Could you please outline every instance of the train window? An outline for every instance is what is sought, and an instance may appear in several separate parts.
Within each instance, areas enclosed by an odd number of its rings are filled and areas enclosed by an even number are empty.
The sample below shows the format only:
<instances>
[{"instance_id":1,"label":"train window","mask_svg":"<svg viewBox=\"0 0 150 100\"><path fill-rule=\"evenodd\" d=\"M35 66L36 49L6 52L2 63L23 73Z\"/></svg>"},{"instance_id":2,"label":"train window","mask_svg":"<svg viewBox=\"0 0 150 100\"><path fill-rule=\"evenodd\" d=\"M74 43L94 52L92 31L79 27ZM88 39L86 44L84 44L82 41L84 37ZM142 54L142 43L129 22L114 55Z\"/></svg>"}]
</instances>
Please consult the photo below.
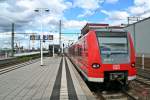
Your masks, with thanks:
<instances>
[{"instance_id":1,"label":"train window","mask_svg":"<svg viewBox=\"0 0 150 100\"><path fill-rule=\"evenodd\" d=\"M129 63L129 57L128 42L127 35L120 33L121 34L116 33L118 34L114 34L108 33L110 34L100 35L98 37L99 44L100 46L100 50L102 58L103 63L116 63L114 64L119 63Z\"/></svg>"},{"instance_id":2,"label":"train window","mask_svg":"<svg viewBox=\"0 0 150 100\"><path fill-rule=\"evenodd\" d=\"M99 38L99 39L101 46L101 52L104 53L110 52L113 53L128 53L127 40L125 37L119 37L121 38L115 37L103 37Z\"/></svg>"},{"instance_id":3,"label":"train window","mask_svg":"<svg viewBox=\"0 0 150 100\"><path fill-rule=\"evenodd\" d=\"M85 45L85 39L84 42L84 47L83 45L84 48L84 52L86 48Z\"/></svg>"},{"instance_id":4,"label":"train window","mask_svg":"<svg viewBox=\"0 0 150 100\"><path fill-rule=\"evenodd\" d=\"M81 56L82 54L82 48L80 47L78 47L78 56Z\"/></svg>"}]
</instances>

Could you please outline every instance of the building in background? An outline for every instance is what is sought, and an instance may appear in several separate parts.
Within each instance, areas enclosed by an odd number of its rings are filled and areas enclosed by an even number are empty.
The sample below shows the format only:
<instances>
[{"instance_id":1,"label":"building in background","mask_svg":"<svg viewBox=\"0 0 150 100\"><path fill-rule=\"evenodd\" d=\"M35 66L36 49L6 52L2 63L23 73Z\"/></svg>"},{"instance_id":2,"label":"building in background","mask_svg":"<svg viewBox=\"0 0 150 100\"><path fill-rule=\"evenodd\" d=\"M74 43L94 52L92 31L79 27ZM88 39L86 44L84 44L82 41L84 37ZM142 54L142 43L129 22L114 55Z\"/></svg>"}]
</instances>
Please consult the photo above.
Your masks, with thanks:
<instances>
[{"instance_id":1,"label":"building in background","mask_svg":"<svg viewBox=\"0 0 150 100\"><path fill-rule=\"evenodd\" d=\"M125 29L129 31L132 35L133 41L134 39L134 44L138 58L139 56L140 58L143 53L146 57L150 57L150 17L149 17L147 18L146 18L137 22L126 26Z\"/></svg>"},{"instance_id":2,"label":"building in background","mask_svg":"<svg viewBox=\"0 0 150 100\"><path fill-rule=\"evenodd\" d=\"M52 56L53 54L53 46L54 48L54 54L59 54L61 52L59 51L60 45L58 44L53 44L55 45L51 44L49 46L49 55Z\"/></svg>"}]
</instances>

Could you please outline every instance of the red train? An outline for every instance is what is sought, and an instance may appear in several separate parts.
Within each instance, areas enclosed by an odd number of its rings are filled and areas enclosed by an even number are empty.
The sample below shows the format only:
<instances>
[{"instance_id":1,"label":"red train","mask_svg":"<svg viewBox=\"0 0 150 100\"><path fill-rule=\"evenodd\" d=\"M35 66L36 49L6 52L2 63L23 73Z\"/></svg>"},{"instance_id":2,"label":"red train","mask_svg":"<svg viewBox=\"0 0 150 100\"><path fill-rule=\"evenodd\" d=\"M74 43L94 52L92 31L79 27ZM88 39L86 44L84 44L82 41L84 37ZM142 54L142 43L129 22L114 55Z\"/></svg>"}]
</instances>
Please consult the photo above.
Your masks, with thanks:
<instances>
[{"instance_id":1,"label":"red train","mask_svg":"<svg viewBox=\"0 0 150 100\"><path fill-rule=\"evenodd\" d=\"M73 62L77 65L77 67L81 72L86 79L91 82L99 82L103 83L108 81L119 80L125 83L135 79L136 77L135 58L135 52L133 44L130 33L126 31L119 27L112 27L107 24L87 24L81 31L82 36L76 43L71 45L68 50L69 54L69 56Z\"/></svg>"}]
</instances>

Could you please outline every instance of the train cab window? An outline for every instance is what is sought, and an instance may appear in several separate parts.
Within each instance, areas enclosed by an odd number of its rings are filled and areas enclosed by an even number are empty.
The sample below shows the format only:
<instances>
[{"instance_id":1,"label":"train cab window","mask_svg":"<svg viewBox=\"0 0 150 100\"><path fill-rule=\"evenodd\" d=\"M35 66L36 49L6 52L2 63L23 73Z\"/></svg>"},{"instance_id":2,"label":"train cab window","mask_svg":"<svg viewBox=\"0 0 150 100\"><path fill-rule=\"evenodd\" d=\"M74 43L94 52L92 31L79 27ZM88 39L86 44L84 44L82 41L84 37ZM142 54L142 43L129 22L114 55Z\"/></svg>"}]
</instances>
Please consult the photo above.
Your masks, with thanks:
<instances>
[{"instance_id":1,"label":"train cab window","mask_svg":"<svg viewBox=\"0 0 150 100\"><path fill-rule=\"evenodd\" d=\"M111 33L98 33L98 36L97 34L100 50L103 64L104 63L116 64L125 63L129 63L129 52L127 33L113 33L109 32Z\"/></svg>"}]
</instances>

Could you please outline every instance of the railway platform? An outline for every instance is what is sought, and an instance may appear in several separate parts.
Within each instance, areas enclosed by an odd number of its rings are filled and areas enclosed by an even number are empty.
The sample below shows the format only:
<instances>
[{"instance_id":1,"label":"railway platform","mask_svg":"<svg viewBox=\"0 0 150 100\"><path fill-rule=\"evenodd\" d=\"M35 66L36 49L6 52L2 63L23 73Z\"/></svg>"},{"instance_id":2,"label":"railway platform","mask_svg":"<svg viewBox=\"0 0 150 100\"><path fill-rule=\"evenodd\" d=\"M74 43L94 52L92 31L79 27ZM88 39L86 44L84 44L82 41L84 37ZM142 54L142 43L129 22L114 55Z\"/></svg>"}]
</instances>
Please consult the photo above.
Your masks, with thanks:
<instances>
[{"instance_id":1,"label":"railway platform","mask_svg":"<svg viewBox=\"0 0 150 100\"><path fill-rule=\"evenodd\" d=\"M0 100L94 100L95 98L90 91L72 64L68 58L64 57L46 57L44 60L44 66L40 66L40 60L37 61L33 63L25 65L25 66L19 68L0 75Z\"/></svg>"}]
</instances>

